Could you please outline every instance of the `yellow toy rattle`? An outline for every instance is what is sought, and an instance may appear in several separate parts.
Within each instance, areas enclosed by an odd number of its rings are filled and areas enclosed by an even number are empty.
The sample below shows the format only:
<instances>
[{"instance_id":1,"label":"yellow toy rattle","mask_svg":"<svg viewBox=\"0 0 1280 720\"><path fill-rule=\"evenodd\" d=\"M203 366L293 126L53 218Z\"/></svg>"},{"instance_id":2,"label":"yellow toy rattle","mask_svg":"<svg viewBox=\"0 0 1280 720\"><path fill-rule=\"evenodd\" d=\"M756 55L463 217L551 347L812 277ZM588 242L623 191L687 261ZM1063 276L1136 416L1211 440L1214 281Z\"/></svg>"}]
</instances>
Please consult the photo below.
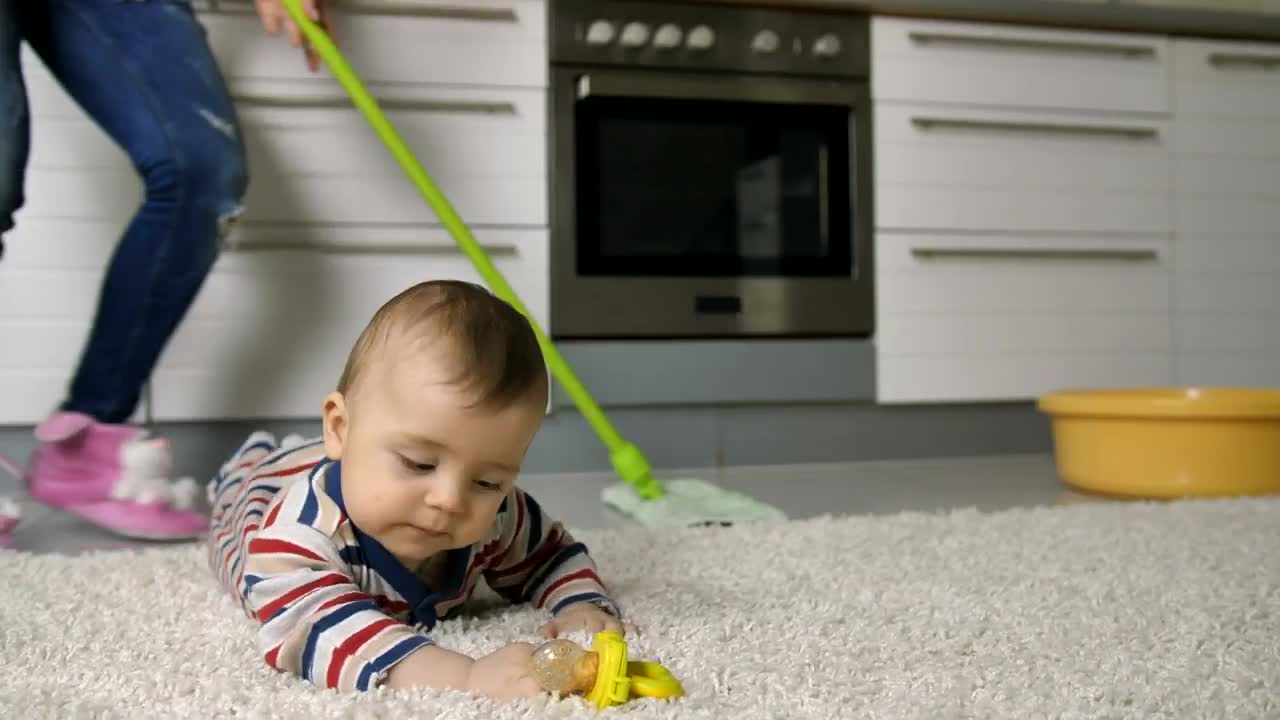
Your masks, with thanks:
<instances>
[{"instance_id":1,"label":"yellow toy rattle","mask_svg":"<svg viewBox=\"0 0 1280 720\"><path fill-rule=\"evenodd\" d=\"M531 659L532 672L544 690L562 695L581 694L600 709L622 704L635 697L668 699L682 696L684 692L681 684L663 665L653 662L629 661L627 644L622 635L612 631L603 631L596 634L590 651L568 639L558 639L545 642L535 649Z\"/></svg>"}]
</instances>

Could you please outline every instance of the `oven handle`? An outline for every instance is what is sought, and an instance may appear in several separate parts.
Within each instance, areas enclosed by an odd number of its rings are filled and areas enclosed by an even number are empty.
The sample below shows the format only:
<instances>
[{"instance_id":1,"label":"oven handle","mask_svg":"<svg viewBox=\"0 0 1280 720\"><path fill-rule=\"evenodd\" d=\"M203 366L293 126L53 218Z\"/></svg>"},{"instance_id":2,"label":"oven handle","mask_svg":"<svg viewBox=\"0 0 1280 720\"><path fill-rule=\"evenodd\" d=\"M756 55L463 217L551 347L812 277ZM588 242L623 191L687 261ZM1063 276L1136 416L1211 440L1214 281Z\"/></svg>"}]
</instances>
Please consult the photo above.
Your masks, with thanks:
<instances>
[{"instance_id":1,"label":"oven handle","mask_svg":"<svg viewBox=\"0 0 1280 720\"><path fill-rule=\"evenodd\" d=\"M794 79L776 80L755 77L742 79L727 77L706 78L664 74L659 75L622 73L592 72L576 77L576 97L578 101L593 97L710 100L737 102L759 102L783 104L821 104L854 107L857 103L848 83L811 81Z\"/></svg>"}]
</instances>

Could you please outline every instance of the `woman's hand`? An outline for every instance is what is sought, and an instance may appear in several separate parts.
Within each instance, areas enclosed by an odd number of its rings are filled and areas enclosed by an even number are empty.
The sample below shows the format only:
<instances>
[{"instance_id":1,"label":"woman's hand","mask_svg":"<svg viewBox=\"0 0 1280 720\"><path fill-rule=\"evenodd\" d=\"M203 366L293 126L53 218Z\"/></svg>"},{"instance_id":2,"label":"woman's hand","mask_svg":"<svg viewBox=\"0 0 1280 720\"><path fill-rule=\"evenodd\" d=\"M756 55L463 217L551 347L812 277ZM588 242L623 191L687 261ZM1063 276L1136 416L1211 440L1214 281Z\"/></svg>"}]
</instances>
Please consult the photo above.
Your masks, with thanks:
<instances>
[{"instance_id":1,"label":"woman's hand","mask_svg":"<svg viewBox=\"0 0 1280 720\"><path fill-rule=\"evenodd\" d=\"M302 31L284 6L284 0L255 0L256 8L264 29L270 35L278 35L283 26L292 46L302 48L309 68L313 73L319 68L320 60L306 39ZM332 29L328 22L324 6L324 0L299 0L303 13L323 29L332 38Z\"/></svg>"}]
</instances>

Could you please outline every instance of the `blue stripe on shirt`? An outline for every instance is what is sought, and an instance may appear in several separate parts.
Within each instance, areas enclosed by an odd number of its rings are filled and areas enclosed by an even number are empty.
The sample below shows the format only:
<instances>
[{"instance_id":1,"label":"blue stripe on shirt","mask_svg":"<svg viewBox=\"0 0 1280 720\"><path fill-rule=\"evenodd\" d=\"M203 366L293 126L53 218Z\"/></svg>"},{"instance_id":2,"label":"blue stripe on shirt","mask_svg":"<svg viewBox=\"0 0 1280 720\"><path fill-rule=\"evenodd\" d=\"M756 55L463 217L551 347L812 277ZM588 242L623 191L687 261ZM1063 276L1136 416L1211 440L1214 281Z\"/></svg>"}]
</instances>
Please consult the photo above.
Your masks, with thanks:
<instances>
[{"instance_id":1,"label":"blue stripe on shirt","mask_svg":"<svg viewBox=\"0 0 1280 720\"><path fill-rule=\"evenodd\" d=\"M314 486L308 484L305 500L297 521L305 525L313 525L319 514L319 500Z\"/></svg>"},{"instance_id":2,"label":"blue stripe on shirt","mask_svg":"<svg viewBox=\"0 0 1280 720\"><path fill-rule=\"evenodd\" d=\"M528 517L529 536L528 545L524 555L527 556L533 554L538 544L543 540L542 535L542 515L540 506L532 496L527 494L523 494Z\"/></svg>"},{"instance_id":3,"label":"blue stripe on shirt","mask_svg":"<svg viewBox=\"0 0 1280 720\"><path fill-rule=\"evenodd\" d=\"M369 662L362 668L356 683L356 690L369 690L374 677L380 675L388 668L422 646L432 644L429 639L420 635L413 635L400 641Z\"/></svg>"},{"instance_id":4,"label":"blue stripe on shirt","mask_svg":"<svg viewBox=\"0 0 1280 720\"><path fill-rule=\"evenodd\" d=\"M317 646L319 639L325 632L361 611L378 609L376 603L371 600L365 600L346 603L332 610L313 625L308 634L307 640L302 657L300 669L305 679L314 681L313 666Z\"/></svg>"},{"instance_id":5,"label":"blue stripe on shirt","mask_svg":"<svg viewBox=\"0 0 1280 720\"><path fill-rule=\"evenodd\" d=\"M578 542L561 548L550 561L539 569L536 575L531 575L523 586L523 596L528 597L547 580L549 576L570 559L587 551L584 543Z\"/></svg>"},{"instance_id":6,"label":"blue stripe on shirt","mask_svg":"<svg viewBox=\"0 0 1280 720\"><path fill-rule=\"evenodd\" d=\"M567 597L556 603L550 610L551 614L555 615L568 606L576 603L603 600L607 600L604 595L596 592L588 592L586 593L581 593Z\"/></svg>"}]
</instances>

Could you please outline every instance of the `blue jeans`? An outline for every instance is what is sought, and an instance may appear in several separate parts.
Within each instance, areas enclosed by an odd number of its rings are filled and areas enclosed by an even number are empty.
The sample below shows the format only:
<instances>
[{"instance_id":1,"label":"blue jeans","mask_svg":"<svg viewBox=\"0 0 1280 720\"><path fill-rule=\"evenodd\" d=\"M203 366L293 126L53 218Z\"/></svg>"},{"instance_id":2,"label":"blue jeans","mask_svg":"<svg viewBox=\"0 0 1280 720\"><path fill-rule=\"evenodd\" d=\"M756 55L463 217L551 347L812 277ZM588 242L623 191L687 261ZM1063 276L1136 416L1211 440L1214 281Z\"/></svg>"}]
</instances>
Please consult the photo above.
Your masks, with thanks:
<instances>
[{"instance_id":1,"label":"blue jeans","mask_svg":"<svg viewBox=\"0 0 1280 720\"><path fill-rule=\"evenodd\" d=\"M247 185L247 167L235 110L199 22L186 2L179 0L0 0L0 236L14 226L14 214L24 203L24 179L29 153L30 124L19 52L20 43L27 42L73 99L129 156L145 187L145 202L126 227L106 271L93 324L62 409L88 414L101 422L120 423L130 418L164 347L190 307L216 259L225 230L238 213Z\"/></svg>"}]
</instances>

